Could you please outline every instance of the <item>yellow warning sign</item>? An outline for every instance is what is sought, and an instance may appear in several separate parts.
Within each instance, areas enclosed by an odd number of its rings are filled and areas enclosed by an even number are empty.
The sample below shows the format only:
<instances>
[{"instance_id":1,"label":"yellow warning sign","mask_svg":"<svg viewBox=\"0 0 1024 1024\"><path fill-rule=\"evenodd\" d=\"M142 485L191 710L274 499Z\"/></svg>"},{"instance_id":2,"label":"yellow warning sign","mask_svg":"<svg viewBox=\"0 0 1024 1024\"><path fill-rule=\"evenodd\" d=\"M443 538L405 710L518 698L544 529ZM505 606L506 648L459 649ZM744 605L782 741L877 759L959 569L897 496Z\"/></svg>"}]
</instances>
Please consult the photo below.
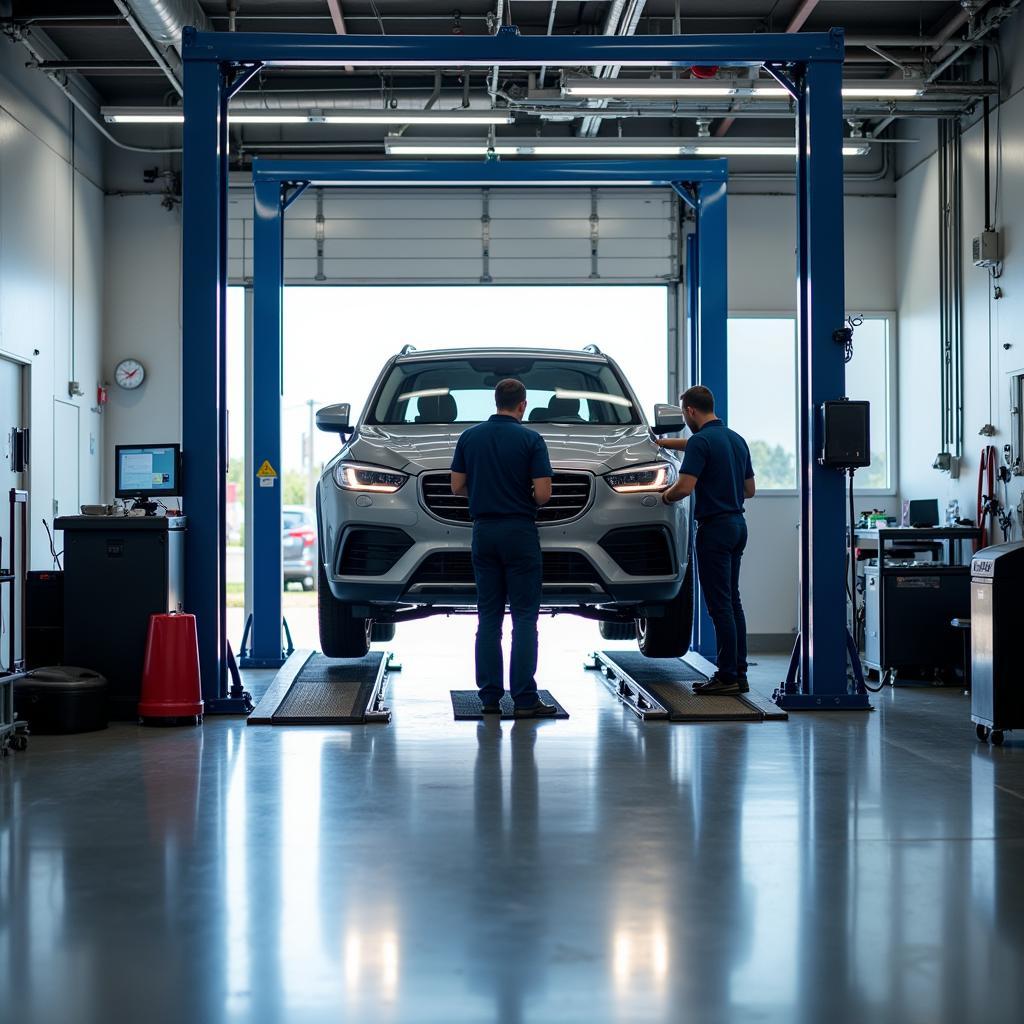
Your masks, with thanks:
<instances>
[{"instance_id":1,"label":"yellow warning sign","mask_svg":"<svg viewBox=\"0 0 1024 1024\"><path fill-rule=\"evenodd\" d=\"M267 478L275 478L278 474L268 460L264 460L256 473L257 477L262 479Z\"/></svg>"}]
</instances>

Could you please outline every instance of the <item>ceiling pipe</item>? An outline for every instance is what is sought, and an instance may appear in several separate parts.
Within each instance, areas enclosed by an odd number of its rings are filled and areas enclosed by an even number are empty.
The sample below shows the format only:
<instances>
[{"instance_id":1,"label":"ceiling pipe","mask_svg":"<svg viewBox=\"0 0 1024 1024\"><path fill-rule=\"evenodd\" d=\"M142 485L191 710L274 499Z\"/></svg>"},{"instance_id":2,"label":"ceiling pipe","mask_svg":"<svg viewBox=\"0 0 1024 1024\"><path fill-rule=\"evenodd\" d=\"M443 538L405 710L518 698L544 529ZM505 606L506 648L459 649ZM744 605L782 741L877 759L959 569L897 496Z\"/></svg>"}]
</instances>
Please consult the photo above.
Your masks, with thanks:
<instances>
[{"instance_id":1,"label":"ceiling pipe","mask_svg":"<svg viewBox=\"0 0 1024 1024\"><path fill-rule=\"evenodd\" d=\"M820 2L818 0L804 0L794 13L785 30L787 34L798 33ZM715 137L724 137L733 125L735 118L729 117L719 123L714 133Z\"/></svg>"},{"instance_id":2,"label":"ceiling pipe","mask_svg":"<svg viewBox=\"0 0 1024 1024\"><path fill-rule=\"evenodd\" d=\"M152 42L165 49L174 49L180 56L182 34L185 27L192 26L202 31L212 31L212 25L196 0L123 0ZM121 0L114 0L119 9L122 5Z\"/></svg>"},{"instance_id":3,"label":"ceiling pipe","mask_svg":"<svg viewBox=\"0 0 1024 1024\"><path fill-rule=\"evenodd\" d=\"M603 31L604 35L632 36L635 32L647 0L613 0L606 18ZM577 133L579 137L592 137L596 135L600 125L600 120L593 117L587 117L583 121ZM595 67L594 72L597 77L613 79L619 76L622 67L617 66ZM607 100L600 100L592 105L603 109L607 104Z\"/></svg>"},{"instance_id":4,"label":"ceiling pipe","mask_svg":"<svg viewBox=\"0 0 1024 1024\"><path fill-rule=\"evenodd\" d=\"M558 0L551 0L551 4L546 34L550 36L553 34L556 18ZM538 88L543 89L547 70L547 66L541 66L538 79Z\"/></svg>"}]
</instances>

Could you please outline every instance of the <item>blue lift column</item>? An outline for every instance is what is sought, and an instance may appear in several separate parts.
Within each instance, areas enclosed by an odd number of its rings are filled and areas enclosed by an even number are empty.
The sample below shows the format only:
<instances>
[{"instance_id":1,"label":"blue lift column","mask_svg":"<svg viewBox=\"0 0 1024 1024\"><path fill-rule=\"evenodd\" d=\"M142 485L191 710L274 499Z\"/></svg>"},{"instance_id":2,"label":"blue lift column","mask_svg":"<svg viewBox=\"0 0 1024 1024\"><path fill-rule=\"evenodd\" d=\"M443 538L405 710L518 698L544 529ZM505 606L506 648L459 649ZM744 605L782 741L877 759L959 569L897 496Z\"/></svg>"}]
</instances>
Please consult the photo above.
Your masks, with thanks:
<instances>
[{"instance_id":1,"label":"blue lift column","mask_svg":"<svg viewBox=\"0 0 1024 1024\"><path fill-rule=\"evenodd\" d=\"M223 538L226 493L225 412L223 400L226 273L227 130L227 82L217 62L193 62L184 66L183 249L183 271L182 378L183 504L187 519L185 558L185 608L196 616L203 697L209 711L224 694L225 638L225 549Z\"/></svg>"},{"instance_id":2,"label":"blue lift column","mask_svg":"<svg viewBox=\"0 0 1024 1024\"><path fill-rule=\"evenodd\" d=\"M250 646L241 659L242 667L278 667L285 661L282 646L282 593L283 589L281 423L283 287L283 185L276 181L254 180L253 388L252 393L253 466L246 469L253 474L253 507L249 518L253 548L252 623Z\"/></svg>"},{"instance_id":3,"label":"blue lift column","mask_svg":"<svg viewBox=\"0 0 1024 1024\"><path fill-rule=\"evenodd\" d=\"M843 216L842 111L841 93L843 48L841 33L832 32L836 58L807 62L793 83L797 102L797 169L799 478L801 495L799 683L787 683L776 699L786 710L869 709L869 696L850 684L847 677L846 570L846 516L843 473L818 464L821 403L845 395L844 347L833 336L845 323Z\"/></svg>"},{"instance_id":4,"label":"blue lift column","mask_svg":"<svg viewBox=\"0 0 1024 1024\"><path fill-rule=\"evenodd\" d=\"M690 341L688 383L701 383L715 394L717 414L728 423L728 366L727 343L728 306L727 219L727 185L725 180L696 182L691 190L676 189L678 193L695 209L696 229L687 239L687 295ZM715 633L698 580L694 578L695 599L692 649L713 661L717 653ZM691 546L691 561L697 566L695 549Z\"/></svg>"}]
</instances>

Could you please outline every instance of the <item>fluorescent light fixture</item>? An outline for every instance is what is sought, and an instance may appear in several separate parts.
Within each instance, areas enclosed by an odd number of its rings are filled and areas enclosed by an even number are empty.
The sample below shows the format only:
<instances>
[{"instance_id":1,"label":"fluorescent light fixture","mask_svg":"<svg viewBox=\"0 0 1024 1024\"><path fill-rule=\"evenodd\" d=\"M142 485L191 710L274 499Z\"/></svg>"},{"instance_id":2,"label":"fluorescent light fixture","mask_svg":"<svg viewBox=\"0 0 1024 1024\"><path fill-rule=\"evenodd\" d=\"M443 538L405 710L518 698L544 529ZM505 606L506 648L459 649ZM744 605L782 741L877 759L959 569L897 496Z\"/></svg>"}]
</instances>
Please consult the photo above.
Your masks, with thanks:
<instances>
[{"instance_id":1,"label":"fluorescent light fixture","mask_svg":"<svg viewBox=\"0 0 1024 1024\"><path fill-rule=\"evenodd\" d=\"M565 78L560 92L566 97L621 98L639 98L668 100L731 97L751 97L759 99L788 99L790 95L780 84L767 80L725 79L618 79L613 81L589 78ZM879 80L849 80L842 85L843 98L880 99L912 98L922 95L925 90L924 82L902 79L883 79Z\"/></svg>"},{"instance_id":2,"label":"fluorescent light fixture","mask_svg":"<svg viewBox=\"0 0 1024 1024\"><path fill-rule=\"evenodd\" d=\"M373 124L392 125L415 124L459 125L490 125L511 124L515 120L511 112L499 110L491 111L433 111L397 110L399 111L367 111L325 112L319 120L331 124Z\"/></svg>"},{"instance_id":3,"label":"fluorescent light fixture","mask_svg":"<svg viewBox=\"0 0 1024 1024\"><path fill-rule=\"evenodd\" d=\"M628 157L643 156L666 157L705 156L776 156L789 157L797 155L795 143L773 139L728 139L697 138L665 140L655 139L589 139L497 138L492 150L486 140L454 139L415 139L394 137L384 140L387 155L411 157L423 156L484 157L490 153L502 157ZM843 156L862 156L871 150L867 140L844 140Z\"/></svg>"},{"instance_id":4,"label":"fluorescent light fixture","mask_svg":"<svg viewBox=\"0 0 1024 1024\"><path fill-rule=\"evenodd\" d=\"M171 108L125 108L103 107L100 114L107 123L124 124L183 124L184 120L183 110Z\"/></svg>"},{"instance_id":5,"label":"fluorescent light fixture","mask_svg":"<svg viewBox=\"0 0 1024 1024\"><path fill-rule=\"evenodd\" d=\"M737 84L724 80L719 81L694 79L666 80L651 80L646 82L612 81L591 79L575 80L569 79L562 84L561 94L565 97L613 98L618 97L653 98L708 98L733 96L737 90Z\"/></svg>"},{"instance_id":6,"label":"fluorescent light fixture","mask_svg":"<svg viewBox=\"0 0 1024 1024\"><path fill-rule=\"evenodd\" d=\"M508 110L481 111L441 110L368 110L317 111L230 110L229 121L234 124L365 124L392 125L415 124L488 126L514 123L514 115ZM125 124L182 124L185 120L181 108L103 107L100 112L106 123Z\"/></svg>"}]
</instances>

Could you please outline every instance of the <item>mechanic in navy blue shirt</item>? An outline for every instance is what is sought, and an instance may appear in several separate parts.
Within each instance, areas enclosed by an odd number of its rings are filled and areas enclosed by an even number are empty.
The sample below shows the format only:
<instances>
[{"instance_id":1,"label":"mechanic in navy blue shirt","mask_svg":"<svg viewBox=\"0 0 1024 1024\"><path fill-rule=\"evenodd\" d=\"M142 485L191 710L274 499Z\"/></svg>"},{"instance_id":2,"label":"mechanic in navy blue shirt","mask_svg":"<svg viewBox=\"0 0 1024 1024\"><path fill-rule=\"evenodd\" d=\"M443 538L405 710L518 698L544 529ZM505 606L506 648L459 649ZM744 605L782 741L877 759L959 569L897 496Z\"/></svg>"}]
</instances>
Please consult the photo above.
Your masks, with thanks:
<instances>
[{"instance_id":1,"label":"mechanic in navy blue shirt","mask_svg":"<svg viewBox=\"0 0 1024 1024\"><path fill-rule=\"evenodd\" d=\"M516 717L552 717L558 709L538 699L535 676L538 650L537 623L542 591L542 560L536 520L538 508L551 500L552 472L546 443L537 432L521 424L527 407L525 386L519 380L505 379L495 387L496 414L460 434L452 462L452 492L457 495L468 495L470 515L473 521L472 560L477 591L478 621L475 649L476 679L483 713L498 714L505 690L501 638L506 602L511 612L513 627L509 682Z\"/></svg>"},{"instance_id":2,"label":"mechanic in navy blue shirt","mask_svg":"<svg viewBox=\"0 0 1024 1024\"><path fill-rule=\"evenodd\" d=\"M734 694L748 691L746 623L739 592L740 561L748 538L744 514L744 500L755 495L755 482L748 444L741 435L730 429L715 415L713 393L699 384L686 390L679 400L691 438L658 440L662 447L685 450L678 480L661 494L667 504L694 494L693 514L697 524L696 551L700 583L715 630L717 643L717 672L707 683L694 685L694 690L708 694Z\"/></svg>"}]
</instances>

